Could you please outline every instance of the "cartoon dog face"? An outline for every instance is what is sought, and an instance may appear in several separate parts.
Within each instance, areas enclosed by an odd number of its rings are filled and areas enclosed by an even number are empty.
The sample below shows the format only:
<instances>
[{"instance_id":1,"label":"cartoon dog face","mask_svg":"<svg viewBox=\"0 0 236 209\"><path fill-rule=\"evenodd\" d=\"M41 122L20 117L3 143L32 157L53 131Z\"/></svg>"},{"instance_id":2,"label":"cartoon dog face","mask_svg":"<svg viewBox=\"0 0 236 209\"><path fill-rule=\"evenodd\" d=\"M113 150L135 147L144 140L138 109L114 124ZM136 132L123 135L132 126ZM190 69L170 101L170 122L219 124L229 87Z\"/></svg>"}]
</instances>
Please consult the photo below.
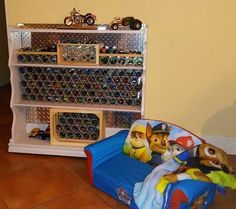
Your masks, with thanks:
<instances>
[{"instance_id":1,"label":"cartoon dog face","mask_svg":"<svg viewBox=\"0 0 236 209\"><path fill-rule=\"evenodd\" d=\"M230 163L228 156L224 151L219 148L214 146L215 145L207 144L201 144L198 148L196 154L196 156L200 158L200 164L204 165L204 166L217 168L221 169L226 172L231 174L234 173L233 169Z\"/></svg>"},{"instance_id":2,"label":"cartoon dog face","mask_svg":"<svg viewBox=\"0 0 236 209\"><path fill-rule=\"evenodd\" d=\"M174 140L175 141L171 140L168 143L168 147L166 151L162 156L163 161L166 161L176 156L184 151L193 147L194 147L194 142L192 138L192 136L181 136Z\"/></svg>"},{"instance_id":3,"label":"cartoon dog face","mask_svg":"<svg viewBox=\"0 0 236 209\"><path fill-rule=\"evenodd\" d=\"M179 145L180 144L169 143L169 144L165 152L163 152L165 153L161 155L163 161L165 162L171 159L181 153L186 150L183 146Z\"/></svg>"},{"instance_id":4,"label":"cartoon dog face","mask_svg":"<svg viewBox=\"0 0 236 209\"><path fill-rule=\"evenodd\" d=\"M157 125L152 128L150 124L148 122L147 127L147 138L149 142L150 149L154 152L161 154L162 154L166 151L168 144L168 137L170 133L171 127L169 127L166 123L162 123Z\"/></svg>"},{"instance_id":5,"label":"cartoon dog face","mask_svg":"<svg viewBox=\"0 0 236 209\"><path fill-rule=\"evenodd\" d=\"M131 130L129 142L131 146L130 150L129 151L129 155L134 158L138 159L143 162L145 162L145 163L151 159L150 150L149 152L148 146L148 142L146 138L146 127L142 125L138 124L139 125L134 126Z\"/></svg>"},{"instance_id":6,"label":"cartoon dog face","mask_svg":"<svg viewBox=\"0 0 236 209\"><path fill-rule=\"evenodd\" d=\"M153 134L149 140L150 145L150 149L155 152L162 154L166 151L167 147L168 137L168 135L164 135L159 133L157 134Z\"/></svg>"},{"instance_id":7,"label":"cartoon dog face","mask_svg":"<svg viewBox=\"0 0 236 209\"><path fill-rule=\"evenodd\" d=\"M140 148L145 146L146 134L145 128L142 126L136 126L132 129L130 139L130 143L132 146L132 147L136 148Z\"/></svg>"}]
</instances>

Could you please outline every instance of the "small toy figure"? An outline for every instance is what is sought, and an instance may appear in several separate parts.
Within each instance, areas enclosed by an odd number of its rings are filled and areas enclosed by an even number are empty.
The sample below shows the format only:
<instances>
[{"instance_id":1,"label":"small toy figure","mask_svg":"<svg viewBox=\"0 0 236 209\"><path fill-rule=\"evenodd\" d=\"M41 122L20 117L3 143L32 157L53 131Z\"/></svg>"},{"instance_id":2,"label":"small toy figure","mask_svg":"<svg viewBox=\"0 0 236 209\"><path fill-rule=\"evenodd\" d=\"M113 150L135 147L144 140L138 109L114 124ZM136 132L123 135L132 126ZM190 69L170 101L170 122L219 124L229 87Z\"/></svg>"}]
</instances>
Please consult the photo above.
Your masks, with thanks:
<instances>
[{"instance_id":1,"label":"small toy figure","mask_svg":"<svg viewBox=\"0 0 236 209\"><path fill-rule=\"evenodd\" d=\"M133 18L135 17L126 17L122 18L118 17L115 17L113 21L109 24L109 28L113 30L117 30L120 26L128 26L131 28L129 29L136 30L140 30L142 26L142 22L138 19Z\"/></svg>"},{"instance_id":2,"label":"small toy figure","mask_svg":"<svg viewBox=\"0 0 236 209\"><path fill-rule=\"evenodd\" d=\"M79 11L77 11L74 7L73 9L70 13L70 16L65 17L64 22L65 25L67 26L71 26L73 24L86 24L90 26L91 26L95 23L96 17L96 16L90 13L88 13L84 15L80 14Z\"/></svg>"},{"instance_id":3,"label":"small toy figure","mask_svg":"<svg viewBox=\"0 0 236 209\"><path fill-rule=\"evenodd\" d=\"M147 137L151 151L152 151L152 158L149 162L149 164L155 166L160 164L163 162L161 158L161 156L166 150L168 145L169 135L171 130L171 126L170 126L166 123L160 123L155 126L152 128L150 124L148 122L147 127Z\"/></svg>"},{"instance_id":4,"label":"small toy figure","mask_svg":"<svg viewBox=\"0 0 236 209\"><path fill-rule=\"evenodd\" d=\"M146 137L146 127L140 124L138 124L131 129L130 143L131 147L129 153L130 156L140 160L140 161L145 162L149 161L151 158L150 154L149 154L147 146L148 144Z\"/></svg>"},{"instance_id":5,"label":"small toy figure","mask_svg":"<svg viewBox=\"0 0 236 209\"><path fill-rule=\"evenodd\" d=\"M180 137L179 137L175 140L169 140L167 149L166 150L161 156L161 157L164 162L169 160L186 150L192 148L194 146L194 142L191 136L182 136Z\"/></svg>"}]
</instances>

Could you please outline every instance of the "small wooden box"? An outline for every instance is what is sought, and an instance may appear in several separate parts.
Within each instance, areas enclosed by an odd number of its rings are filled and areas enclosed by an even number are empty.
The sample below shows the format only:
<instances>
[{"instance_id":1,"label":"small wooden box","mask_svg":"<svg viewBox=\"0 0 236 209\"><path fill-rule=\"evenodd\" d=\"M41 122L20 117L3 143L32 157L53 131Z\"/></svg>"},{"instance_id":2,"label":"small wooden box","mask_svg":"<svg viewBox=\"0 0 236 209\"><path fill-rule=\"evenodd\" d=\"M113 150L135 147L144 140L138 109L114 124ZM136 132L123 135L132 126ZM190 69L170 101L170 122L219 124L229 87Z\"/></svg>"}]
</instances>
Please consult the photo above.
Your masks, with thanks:
<instances>
[{"instance_id":1,"label":"small wooden box","mask_svg":"<svg viewBox=\"0 0 236 209\"><path fill-rule=\"evenodd\" d=\"M92 111L83 109L83 110L74 109L50 108L50 122L51 130L50 128L51 143L56 145L60 145L79 146L83 147L89 144L100 140L104 138L104 128L103 111Z\"/></svg>"},{"instance_id":2,"label":"small wooden box","mask_svg":"<svg viewBox=\"0 0 236 209\"><path fill-rule=\"evenodd\" d=\"M97 44L76 44L64 43L62 44L57 44L57 48L58 64L67 65L89 65L87 66L94 65L98 65L99 63L99 45Z\"/></svg>"}]
</instances>

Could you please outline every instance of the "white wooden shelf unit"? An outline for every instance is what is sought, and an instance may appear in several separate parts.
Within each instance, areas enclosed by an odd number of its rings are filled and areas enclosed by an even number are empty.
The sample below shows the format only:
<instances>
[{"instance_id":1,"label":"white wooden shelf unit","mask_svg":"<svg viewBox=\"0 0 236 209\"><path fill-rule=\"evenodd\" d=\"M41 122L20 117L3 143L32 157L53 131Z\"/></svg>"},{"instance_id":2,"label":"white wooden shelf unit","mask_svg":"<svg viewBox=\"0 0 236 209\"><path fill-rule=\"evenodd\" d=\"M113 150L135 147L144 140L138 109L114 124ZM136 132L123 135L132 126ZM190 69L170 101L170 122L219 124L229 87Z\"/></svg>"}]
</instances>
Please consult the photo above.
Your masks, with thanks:
<instances>
[{"instance_id":1,"label":"white wooden shelf unit","mask_svg":"<svg viewBox=\"0 0 236 209\"><path fill-rule=\"evenodd\" d=\"M73 30L44 28L28 28L8 27L9 51L9 64L11 76L12 95L11 98L11 108L13 113L12 134L9 144L9 152L40 154L68 156L85 157L83 149L84 145L78 144L78 146L68 143L68 145L56 145L47 140L29 137L30 130L35 127L42 129L50 125L49 113L51 108L60 108L65 111L73 109L78 111L102 111L104 119L104 137L111 135L122 129L128 128L134 120L143 117L144 111L145 89L146 63L147 27L145 26L140 30L136 31L132 30ZM130 65L112 64L102 65L102 64L90 66L84 65L60 65L56 63L51 63L19 62L18 57L20 49L33 48L41 48L53 44L61 42L67 43L84 41L93 42L110 47L116 47L125 51L138 51L142 54L132 54L127 59L136 58L143 58L141 65ZM107 53L100 56L109 58L112 54ZM125 56L121 54L114 54L119 58ZM58 81L57 77L63 80ZM75 76L75 81L71 78ZM24 54L30 54L29 51ZM139 88L135 87L139 84ZM55 52L50 55L55 55ZM86 90L85 85L88 85Z\"/></svg>"}]
</instances>

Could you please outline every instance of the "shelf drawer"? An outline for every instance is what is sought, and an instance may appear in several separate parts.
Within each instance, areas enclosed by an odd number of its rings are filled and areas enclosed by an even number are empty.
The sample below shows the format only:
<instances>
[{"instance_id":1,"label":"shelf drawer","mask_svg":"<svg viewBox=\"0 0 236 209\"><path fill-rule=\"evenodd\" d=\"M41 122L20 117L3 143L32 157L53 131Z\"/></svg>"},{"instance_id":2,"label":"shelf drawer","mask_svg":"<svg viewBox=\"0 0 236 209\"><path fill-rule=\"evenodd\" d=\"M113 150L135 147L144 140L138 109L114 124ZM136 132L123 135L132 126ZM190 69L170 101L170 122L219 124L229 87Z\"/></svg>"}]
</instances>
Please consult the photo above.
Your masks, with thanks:
<instances>
[{"instance_id":1,"label":"shelf drawer","mask_svg":"<svg viewBox=\"0 0 236 209\"><path fill-rule=\"evenodd\" d=\"M50 122L51 130L50 128L51 142L52 144L63 145L71 145L76 146L76 145L80 146L86 144L92 143L96 141L100 140L104 138L103 111L89 111L81 109L80 110L76 109L66 110L68 109L60 109L50 108Z\"/></svg>"}]
</instances>

